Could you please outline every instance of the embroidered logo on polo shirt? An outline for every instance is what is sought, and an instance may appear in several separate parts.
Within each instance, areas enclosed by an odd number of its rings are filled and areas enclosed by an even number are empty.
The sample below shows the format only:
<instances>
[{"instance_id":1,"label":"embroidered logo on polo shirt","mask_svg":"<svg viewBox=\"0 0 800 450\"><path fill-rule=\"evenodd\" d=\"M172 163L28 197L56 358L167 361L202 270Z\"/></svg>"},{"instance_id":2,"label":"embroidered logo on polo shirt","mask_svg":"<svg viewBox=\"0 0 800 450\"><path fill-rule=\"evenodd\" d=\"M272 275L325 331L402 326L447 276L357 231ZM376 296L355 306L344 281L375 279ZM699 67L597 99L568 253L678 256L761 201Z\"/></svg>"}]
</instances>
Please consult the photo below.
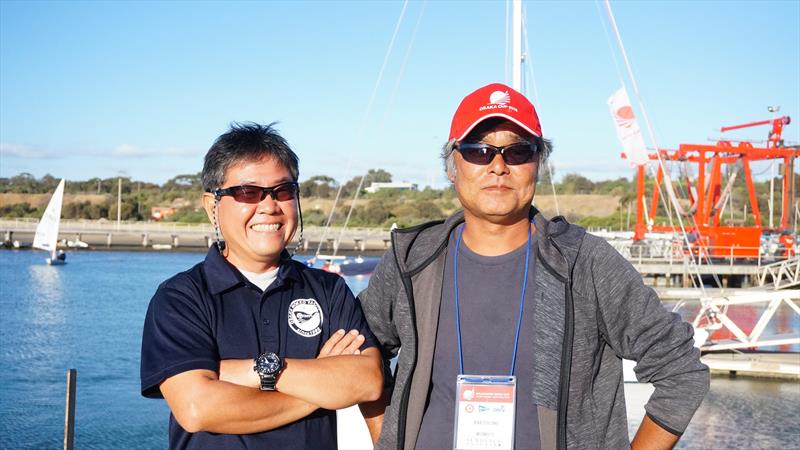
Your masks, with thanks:
<instances>
[{"instance_id":1,"label":"embroidered logo on polo shirt","mask_svg":"<svg viewBox=\"0 0 800 450\"><path fill-rule=\"evenodd\" d=\"M290 303L288 311L288 323L291 329L296 333L302 336L311 337L318 335L322 332L323 314L322 309L315 299L310 298L306 299L295 299Z\"/></svg>"}]
</instances>

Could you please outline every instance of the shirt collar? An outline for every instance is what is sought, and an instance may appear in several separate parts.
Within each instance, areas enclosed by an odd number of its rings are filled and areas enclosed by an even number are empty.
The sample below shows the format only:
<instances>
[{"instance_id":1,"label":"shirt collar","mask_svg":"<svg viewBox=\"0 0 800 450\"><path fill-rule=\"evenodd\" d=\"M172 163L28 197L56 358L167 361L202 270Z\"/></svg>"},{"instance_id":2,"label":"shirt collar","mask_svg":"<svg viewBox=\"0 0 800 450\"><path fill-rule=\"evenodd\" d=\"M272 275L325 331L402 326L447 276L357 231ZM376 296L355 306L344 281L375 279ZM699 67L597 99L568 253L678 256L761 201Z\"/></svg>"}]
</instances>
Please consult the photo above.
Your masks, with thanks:
<instances>
[{"instance_id":1,"label":"shirt collar","mask_svg":"<svg viewBox=\"0 0 800 450\"><path fill-rule=\"evenodd\" d=\"M230 289L246 283L245 277L231 264L221 255L216 245L210 247L203 264L203 270L211 294L215 295ZM296 265L297 263L293 261L290 254L284 249L281 253L278 272L276 280L273 284L275 287L281 284L286 280L291 280L298 281L302 279Z\"/></svg>"}]
</instances>

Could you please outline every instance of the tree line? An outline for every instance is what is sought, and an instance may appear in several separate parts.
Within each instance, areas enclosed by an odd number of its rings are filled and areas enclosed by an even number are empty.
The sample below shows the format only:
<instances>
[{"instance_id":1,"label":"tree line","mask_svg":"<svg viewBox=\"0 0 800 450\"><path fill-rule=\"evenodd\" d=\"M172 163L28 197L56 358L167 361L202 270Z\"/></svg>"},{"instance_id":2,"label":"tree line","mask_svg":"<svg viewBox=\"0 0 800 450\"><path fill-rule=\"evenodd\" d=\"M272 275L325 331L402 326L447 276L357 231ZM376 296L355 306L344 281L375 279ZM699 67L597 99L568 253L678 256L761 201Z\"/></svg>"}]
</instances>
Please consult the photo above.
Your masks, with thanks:
<instances>
[{"instance_id":1,"label":"tree line","mask_svg":"<svg viewBox=\"0 0 800 450\"><path fill-rule=\"evenodd\" d=\"M370 169L363 177L357 176L341 184L328 175L316 175L299 183L305 224L324 226L330 218L332 226L340 226L347 220L351 227L368 227L411 226L425 221L444 218L460 207L453 188L412 190L382 190L369 194L365 189L375 182L392 182L392 173L382 169ZM117 220L117 192L121 186L121 219L131 221L149 221L152 207L175 207L177 212L163 220L196 223L208 222L199 200L202 189L200 173L175 176L162 184L134 180L129 177L96 178L66 182L65 193L79 196L77 201L65 201L61 216L66 219ZM621 228L631 205L635 215L636 180L622 177L613 180L593 181L579 174L566 174L553 186L558 195L610 195L619 198L619 205L614 213L605 217L586 216L575 210L566 215L572 221L589 227ZM26 172L9 178L0 178L0 194L52 194L60 180L50 175L37 178ZM744 219L746 210L751 210L746 184L738 181L732 189L732 209L729 204L722 221L735 225L752 224L752 217ZM0 217L9 218L27 217L40 218L46 205L36 206L26 202L6 203L0 209ZM768 224L769 180L755 183L763 223ZM674 180L673 187L679 198L688 199L688 187L679 180ZM540 195L550 194L548 174L543 174L538 183ZM655 222L664 224L668 223L668 212L660 201ZM780 193L781 179L777 178L776 183L775 211L780 211ZM645 183L648 194L652 192L654 181L651 176ZM329 215L330 207L338 194L338 201L333 216ZM320 199L326 201L327 208L314 208ZM800 186L800 174L795 174L795 186Z\"/></svg>"}]
</instances>

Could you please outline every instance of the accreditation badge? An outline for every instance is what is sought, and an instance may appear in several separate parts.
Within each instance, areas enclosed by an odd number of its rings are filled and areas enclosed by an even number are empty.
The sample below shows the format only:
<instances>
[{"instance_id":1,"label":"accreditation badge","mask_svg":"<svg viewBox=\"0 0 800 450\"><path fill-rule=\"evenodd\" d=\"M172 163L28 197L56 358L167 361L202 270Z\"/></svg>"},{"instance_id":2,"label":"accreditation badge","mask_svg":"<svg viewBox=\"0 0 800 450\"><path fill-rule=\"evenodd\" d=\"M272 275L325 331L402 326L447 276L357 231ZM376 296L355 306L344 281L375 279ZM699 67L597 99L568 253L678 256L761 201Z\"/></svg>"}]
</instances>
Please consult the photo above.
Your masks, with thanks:
<instances>
[{"instance_id":1,"label":"accreditation badge","mask_svg":"<svg viewBox=\"0 0 800 450\"><path fill-rule=\"evenodd\" d=\"M457 398L455 415L454 450L514 450L514 437L516 386L516 376L497 376L457 375Z\"/></svg>"}]
</instances>

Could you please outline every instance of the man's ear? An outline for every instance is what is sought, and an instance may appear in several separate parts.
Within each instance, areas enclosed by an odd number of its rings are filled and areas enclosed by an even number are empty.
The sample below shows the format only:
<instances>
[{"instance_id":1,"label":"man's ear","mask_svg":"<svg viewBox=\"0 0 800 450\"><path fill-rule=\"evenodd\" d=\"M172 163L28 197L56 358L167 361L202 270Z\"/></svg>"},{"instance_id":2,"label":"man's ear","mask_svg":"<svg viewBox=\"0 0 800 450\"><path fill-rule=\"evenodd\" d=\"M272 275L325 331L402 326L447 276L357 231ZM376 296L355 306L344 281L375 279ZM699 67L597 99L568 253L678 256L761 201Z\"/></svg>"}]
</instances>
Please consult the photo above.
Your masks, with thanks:
<instances>
[{"instance_id":1,"label":"man's ear","mask_svg":"<svg viewBox=\"0 0 800 450\"><path fill-rule=\"evenodd\" d=\"M451 183L455 184L456 174L457 168L456 170L455 161L453 158L452 165L449 165L448 169L446 172L447 177ZM455 158L455 154L451 157Z\"/></svg>"},{"instance_id":2,"label":"man's ear","mask_svg":"<svg viewBox=\"0 0 800 450\"><path fill-rule=\"evenodd\" d=\"M211 193L207 192L203 194L202 200L203 206L207 214L209 221L214 225L214 210L216 203L215 196Z\"/></svg>"}]
</instances>

